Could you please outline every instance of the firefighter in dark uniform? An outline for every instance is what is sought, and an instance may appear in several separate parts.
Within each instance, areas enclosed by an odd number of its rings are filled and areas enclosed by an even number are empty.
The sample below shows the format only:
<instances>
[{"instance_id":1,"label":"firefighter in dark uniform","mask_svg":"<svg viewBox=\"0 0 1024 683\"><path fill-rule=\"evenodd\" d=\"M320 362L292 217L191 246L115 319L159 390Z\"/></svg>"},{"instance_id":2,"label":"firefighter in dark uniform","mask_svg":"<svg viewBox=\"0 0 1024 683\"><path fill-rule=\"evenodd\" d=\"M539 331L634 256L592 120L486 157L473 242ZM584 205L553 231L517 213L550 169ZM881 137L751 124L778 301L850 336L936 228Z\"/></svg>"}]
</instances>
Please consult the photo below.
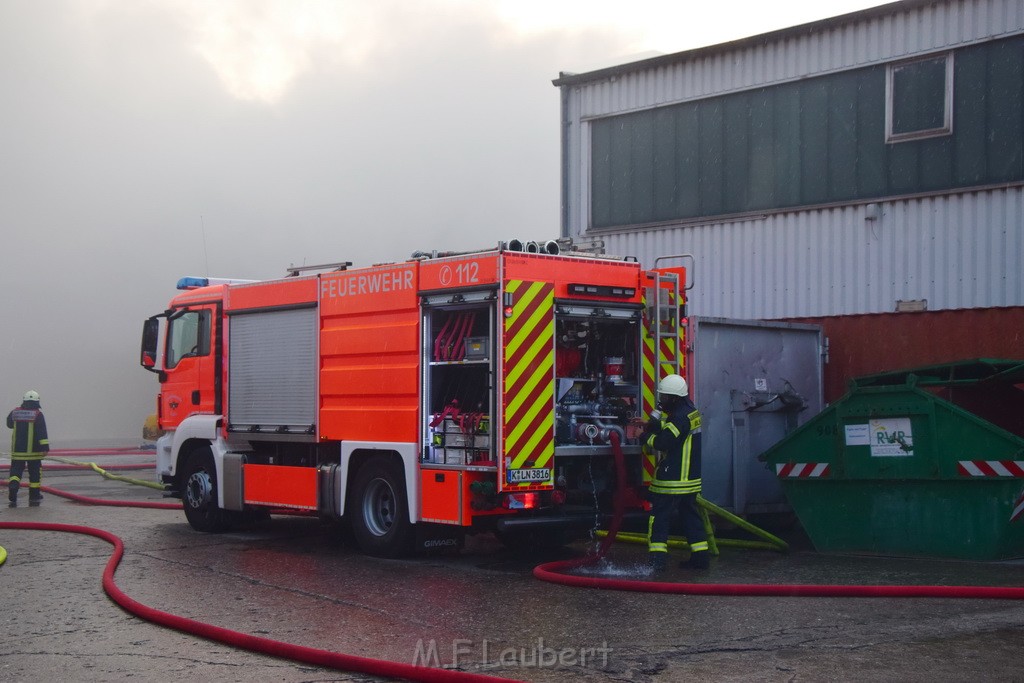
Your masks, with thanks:
<instances>
[{"instance_id":1,"label":"firefighter in dark uniform","mask_svg":"<svg viewBox=\"0 0 1024 683\"><path fill-rule=\"evenodd\" d=\"M21 406L11 411L7 418L7 427L13 429L10 454L11 460L9 483L9 507L17 507L17 497L22 475L27 465L29 473L29 506L37 506L42 502L41 485L41 462L49 449L49 444L44 416L40 408L40 396L35 390L29 390L24 394Z\"/></svg>"},{"instance_id":2,"label":"firefighter in dark uniform","mask_svg":"<svg viewBox=\"0 0 1024 683\"><path fill-rule=\"evenodd\" d=\"M688 397L688 385L683 377L673 374L663 378L659 385L659 404L666 414L649 422L642 440L647 447L660 452L662 456L649 489L651 507L648 537L649 564L656 571L664 570L667 561L670 520L678 505L681 509L684 533L692 554L680 567L706 570L709 566L709 546L702 518L698 510L696 499L701 490L701 415Z\"/></svg>"}]
</instances>

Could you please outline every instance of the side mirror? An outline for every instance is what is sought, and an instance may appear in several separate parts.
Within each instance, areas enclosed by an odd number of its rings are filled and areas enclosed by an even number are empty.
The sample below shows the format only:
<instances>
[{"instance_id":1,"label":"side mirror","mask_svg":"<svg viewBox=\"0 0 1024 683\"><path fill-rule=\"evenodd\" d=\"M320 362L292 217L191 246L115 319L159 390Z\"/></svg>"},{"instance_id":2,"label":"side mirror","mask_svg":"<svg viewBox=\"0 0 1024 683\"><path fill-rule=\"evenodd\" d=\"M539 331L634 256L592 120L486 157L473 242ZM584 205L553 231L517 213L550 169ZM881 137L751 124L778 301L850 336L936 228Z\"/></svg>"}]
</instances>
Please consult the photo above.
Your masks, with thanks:
<instances>
[{"instance_id":1,"label":"side mirror","mask_svg":"<svg viewBox=\"0 0 1024 683\"><path fill-rule=\"evenodd\" d=\"M158 317L151 317L144 322L141 341L140 358L140 365L145 369L154 372L158 372L156 360L158 356L158 348L159 332L160 326Z\"/></svg>"}]
</instances>

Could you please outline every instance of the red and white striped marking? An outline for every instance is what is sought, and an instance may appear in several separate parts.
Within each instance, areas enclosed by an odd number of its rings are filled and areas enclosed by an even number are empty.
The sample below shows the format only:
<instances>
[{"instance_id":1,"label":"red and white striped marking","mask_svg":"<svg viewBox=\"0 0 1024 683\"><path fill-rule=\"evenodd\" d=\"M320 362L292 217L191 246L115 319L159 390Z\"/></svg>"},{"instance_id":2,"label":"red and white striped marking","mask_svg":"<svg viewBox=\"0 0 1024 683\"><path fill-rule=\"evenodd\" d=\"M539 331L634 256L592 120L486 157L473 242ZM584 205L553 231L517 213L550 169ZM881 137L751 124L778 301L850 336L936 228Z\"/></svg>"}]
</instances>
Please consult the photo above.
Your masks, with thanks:
<instances>
[{"instance_id":1,"label":"red and white striped marking","mask_svg":"<svg viewBox=\"0 0 1024 683\"><path fill-rule=\"evenodd\" d=\"M828 477L830 472L828 463L787 463L776 465L777 476L784 478L823 478Z\"/></svg>"},{"instance_id":2,"label":"red and white striped marking","mask_svg":"<svg viewBox=\"0 0 1024 683\"><path fill-rule=\"evenodd\" d=\"M1017 500L1014 508L1011 514L1010 521L1014 522L1024 514L1024 491L1021 495Z\"/></svg>"},{"instance_id":3,"label":"red and white striped marking","mask_svg":"<svg viewBox=\"0 0 1024 683\"><path fill-rule=\"evenodd\" d=\"M1024 478L1024 461L997 461L966 460L958 462L958 471L962 476L977 477L1007 477Z\"/></svg>"}]
</instances>

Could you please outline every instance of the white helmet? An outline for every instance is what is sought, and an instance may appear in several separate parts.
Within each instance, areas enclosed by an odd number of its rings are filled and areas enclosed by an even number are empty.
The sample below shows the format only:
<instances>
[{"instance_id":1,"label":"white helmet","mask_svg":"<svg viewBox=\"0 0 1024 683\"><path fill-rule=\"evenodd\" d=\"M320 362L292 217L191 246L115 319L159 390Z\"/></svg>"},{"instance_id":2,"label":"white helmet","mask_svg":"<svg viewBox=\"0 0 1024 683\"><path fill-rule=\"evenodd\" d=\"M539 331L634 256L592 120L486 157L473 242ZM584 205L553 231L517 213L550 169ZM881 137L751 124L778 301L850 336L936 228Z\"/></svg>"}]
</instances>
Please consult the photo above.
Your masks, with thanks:
<instances>
[{"instance_id":1,"label":"white helmet","mask_svg":"<svg viewBox=\"0 0 1024 683\"><path fill-rule=\"evenodd\" d=\"M658 391L662 394L672 395L680 397L684 397L688 396L688 386L686 380L681 376L677 374L670 374L662 379L659 384Z\"/></svg>"},{"instance_id":2,"label":"white helmet","mask_svg":"<svg viewBox=\"0 0 1024 683\"><path fill-rule=\"evenodd\" d=\"M34 390L28 390L23 397L23 401L39 401L40 397L39 393Z\"/></svg>"}]
</instances>

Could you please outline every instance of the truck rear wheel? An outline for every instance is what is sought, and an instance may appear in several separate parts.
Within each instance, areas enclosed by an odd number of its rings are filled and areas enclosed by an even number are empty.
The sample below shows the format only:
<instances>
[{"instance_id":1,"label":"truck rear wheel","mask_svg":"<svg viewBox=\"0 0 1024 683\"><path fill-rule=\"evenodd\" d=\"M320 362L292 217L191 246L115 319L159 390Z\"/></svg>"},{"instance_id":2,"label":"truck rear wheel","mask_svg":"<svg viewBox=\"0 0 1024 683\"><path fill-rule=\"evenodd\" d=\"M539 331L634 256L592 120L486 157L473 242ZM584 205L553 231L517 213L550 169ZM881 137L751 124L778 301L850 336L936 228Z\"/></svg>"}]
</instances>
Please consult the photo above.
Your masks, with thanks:
<instances>
[{"instance_id":1,"label":"truck rear wheel","mask_svg":"<svg viewBox=\"0 0 1024 683\"><path fill-rule=\"evenodd\" d=\"M405 481L400 468L393 462L368 462L359 469L355 479L351 497L347 506L352 526L352 532L359 546L365 553L380 557L397 557L408 554L412 550L414 529L409 520Z\"/></svg>"},{"instance_id":2,"label":"truck rear wheel","mask_svg":"<svg viewBox=\"0 0 1024 683\"><path fill-rule=\"evenodd\" d=\"M220 532L228 527L228 517L226 512L217 506L217 484L216 471L211 450L207 447L193 452L186 461L183 474L182 501L185 514L188 521L195 530L203 532Z\"/></svg>"}]
</instances>

